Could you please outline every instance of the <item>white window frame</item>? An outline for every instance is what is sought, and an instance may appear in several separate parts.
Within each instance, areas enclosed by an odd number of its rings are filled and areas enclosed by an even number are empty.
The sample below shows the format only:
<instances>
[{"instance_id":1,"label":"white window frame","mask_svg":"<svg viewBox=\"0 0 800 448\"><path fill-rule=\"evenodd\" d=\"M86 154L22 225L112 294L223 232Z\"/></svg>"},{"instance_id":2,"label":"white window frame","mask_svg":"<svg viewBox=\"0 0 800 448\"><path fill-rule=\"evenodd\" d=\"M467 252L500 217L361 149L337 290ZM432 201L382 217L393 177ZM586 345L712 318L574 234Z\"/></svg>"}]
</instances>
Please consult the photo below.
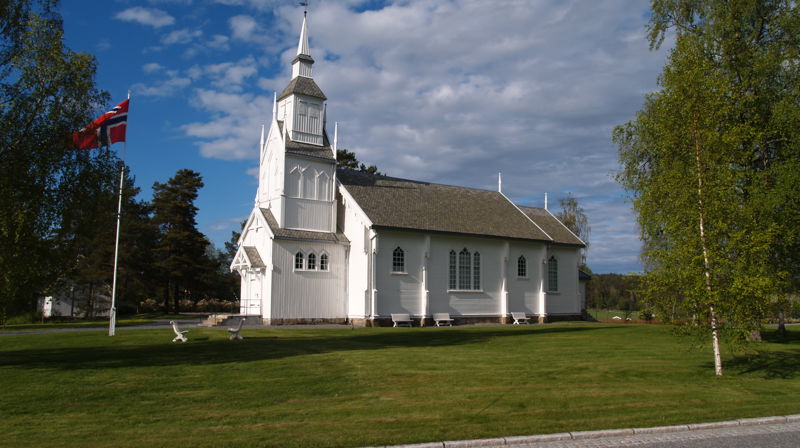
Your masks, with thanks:
<instances>
[{"instance_id":1,"label":"white window frame","mask_svg":"<svg viewBox=\"0 0 800 448\"><path fill-rule=\"evenodd\" d=\"M528 269L527 260L524 255L520 255L517 259L517 277L521 279L528 279Z\"/></svg>"},{"instance_id":2,"label":"white window frame","mask_svg":"<svg viewBox=\"0 0 800 448\"><path fill-rule=\"evenodd\" d=\"M551 255L548 260L547 265L547 293L558 293L559 289L558 280L558 259L553 255Z\"/></svg>"},{"instance_id":3,"label":"white window frame","mask_svg":"<svg viewBox=\"0 0 800 448\"><path fill-rule=\"evenodd\" d=\"M392 274L406 274L405 265L405 252L399 245L392 251ZM397 269L399 264L400 269Z\"/></svg>"},{"instance_id":4,"label":"white window frame","mask_svg":"<svg viewBox=\"0 0 800 448\"><path fill-rule=\"evenodd\" d=\"M464 247L456 253L455 248L449 252L448 281L448 292L482 292L482 263L480 251L470 251L468 248Z\"/></svg>"}]
</instances>

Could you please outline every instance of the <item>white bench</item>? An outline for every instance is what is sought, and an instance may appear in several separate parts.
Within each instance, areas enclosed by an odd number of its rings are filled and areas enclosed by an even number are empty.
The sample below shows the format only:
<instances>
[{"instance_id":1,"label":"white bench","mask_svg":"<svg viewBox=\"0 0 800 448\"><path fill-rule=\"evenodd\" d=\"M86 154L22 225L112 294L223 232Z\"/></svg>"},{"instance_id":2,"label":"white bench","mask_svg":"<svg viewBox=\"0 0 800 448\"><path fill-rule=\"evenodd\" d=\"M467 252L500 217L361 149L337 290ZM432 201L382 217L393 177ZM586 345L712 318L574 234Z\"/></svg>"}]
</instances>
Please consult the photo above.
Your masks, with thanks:
<instances>
[{"instance_id":1,"label":"white bench","mask_svg":"<svg viewBox=\"0 0 800 448\"><path fill-rule=\"evenodd\" d=\"M237 326L236 327L232 327L227 329L230 334L230 340L234 340L237 339L242 340L243 338L240 334L245 318L241 318Z\"/></svg>"},{"instance_id":2,"label":"white bench","mask_svg":"<svg viewBox=\"0 0 800 448\"><path fill-rule=\"evenodd\" d=\"M189 332L189 330L180 330L177 323L174 321L170 321L170 323L176 336L171 342L175 342L179 340L182 342L187 342L188 340L186 336L184 334Z\"/></svg>"},{"instance_id":3,"label":"white bench","mask_svg":"<svg viewBox=\"0 0 800 448\"><path fill-rule=\"evenodd\" d=\"M511 315L513 319L513 325L528 324L529 324L529 319L525 313L523 312L511 312Z\"/></svg>"},{"instance_id":4,"label":"white bench","mask_svg":"<svg viewBox=\"0 0 800 448\"><path fill-rule=\"evenodd\" d=\"M445 325L452 326L453 319L449 317L449 313L433 313L433 319L437 327Z\"/></svg>"},{"instance_id":5,"label":"white bench","mask_svg":"<svg viewBox=\"0 0 800 448\"><path fill-rule=\"evenodd\" d=\"M391 316L393 323L393 327L396 327L404 325L411 327L413 322L409 314L405 313L392 313Z\"/></svg>"}]
</instances>

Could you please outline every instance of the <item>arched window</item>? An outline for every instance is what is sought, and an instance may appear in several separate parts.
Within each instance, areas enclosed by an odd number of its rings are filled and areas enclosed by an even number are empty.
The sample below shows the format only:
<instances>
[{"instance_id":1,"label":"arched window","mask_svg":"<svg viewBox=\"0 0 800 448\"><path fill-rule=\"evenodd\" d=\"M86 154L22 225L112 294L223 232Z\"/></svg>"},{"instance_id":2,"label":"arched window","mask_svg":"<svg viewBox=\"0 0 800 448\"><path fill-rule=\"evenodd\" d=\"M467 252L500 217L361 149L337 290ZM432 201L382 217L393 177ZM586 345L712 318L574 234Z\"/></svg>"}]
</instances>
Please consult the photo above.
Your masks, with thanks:
<instances>
[{"instance_id":1,"label":"arched window","mask_svg":"<svg viewBox=\"0 0 800 448\"><path fill-rule=\"evenodd\" d=\"M286 194L290 197L294 197L297 198L301 197L301 186L303 174L299 166L295 166L290 172L288 177Z\"/></svg>"},{"instance_id":2,"label":"arched window","mask_svg":"<svg viewBox=\"0 0 800 448\"><path fill-rule=\"evenodd\" d=\"M394 249L393 253L393 257L392 272L396 272L398 273L405 272L404 253L403 248L402 250L399 246Z\"/></svg>"},{"instance_id":3,"label":"arched window","mask_svg":"<svg viewBox=\"0 0 800 448\"><path fill-rule=\"evenodd\" d=\"M449 281L448 286L450 290L481 290L481 257L479 252L471 253L467 248L463 248L458 254L453 250L450 251L449 258Z\"/></svg>"},{"instance_id":4,"label":"arched window","mask_svg":"<svg viewBox=\"0 0 800 448\"><path fill-rule=\"evenodd\" d=\"M451 249L449 256L449 284L448 288L452 290L457 289L457 255L455 251Z\"/></svg>"},{"instance_id":5,"label":"arched window","mask_svg":"<svg viewBox=\"0 0 800 448\"><path fill-rule=\"evenodd\" d=\"M465 248L459 253L458 262L458 289L465 290L471 289L471 253Z\"/></svg>"},{"instance_id":6,"label":"arched window","mask_svg":"<svg viewBox=\"0 0 800 448\"><path fill-rule=\"evenodd\" d=\"M517 262L518 274L517 272L518 277L527 277L527 264L525 256L521 254L517 261Z\"/></svg>"},{"instance_id":7,"label":"arched window","mask_svg":"<svg viewBox=\"0 0 800 448\"><path fill-rule=\"evenodd\" d=\"M481 290L480 269L480 254L476 251L473 256L473 263L472 267L473 273L473 278L472 282L471 289L476 290Z\"/></svg>"},{"instance_id":8,"label":"arched window","mask_svg":"<svg viewBox=\"0 0 800 448\"><path fill-rule=\"evenodd\" d=\"M302 252L297 252L295 255L295 259L294 266L295 270L302 270L304 266L304 257Z\"/></svg>"},{"instance_id":9,"label":"arched window","mask_svg":"<svg viewBox=\"0 0 800 448\"><path fill-rule=\"evenodd\" d=\"M330 176L326 172L322 171L322 172L317 173L316 184L317 182L317 191L316 200L330 200L329 195L330 187Z\"/></svg>"},{"instance_id":10,"label":"arched window","mask_svg":"<svg viewBox=\"0 0 800 448\"><path fill-rule=\"evenodd\" d=\"M328 255L326 254L321 254L320 257L320 270L325 271L327 271L329 266L328 259Z\"/></svg>"},{"instance_id":11,"label":"arched window","mask_svg":"<svg viewBox=\"0 0 800 448\"><path fill-rule=\"evenodd\" d=\"M302 183L302 197L308 199L315 199L316 195L316 179L311 169L307 169L307 170L303 172Z\"/></svg>"},{"instance_id":12,"label":"arched window","mask_svg":"<svg viewBox=\"0 0 800 448\"><path fill-rule=\"evenodd\" d=\"M310 270L315 270L316 268L316 256L314 253L310 253L307 258L307 269Z\"/></svg>"},{"instance_id":13,"label":"arched window","mask_svg":"<svg viewBox=\"0 0 800 448\"><path fill-rule=\"evenodd\" d=\"M553 256L551 256L548 261L548 291L553 292L558 292L558 263L557 259Z\"/></svg>"}]
</instances>

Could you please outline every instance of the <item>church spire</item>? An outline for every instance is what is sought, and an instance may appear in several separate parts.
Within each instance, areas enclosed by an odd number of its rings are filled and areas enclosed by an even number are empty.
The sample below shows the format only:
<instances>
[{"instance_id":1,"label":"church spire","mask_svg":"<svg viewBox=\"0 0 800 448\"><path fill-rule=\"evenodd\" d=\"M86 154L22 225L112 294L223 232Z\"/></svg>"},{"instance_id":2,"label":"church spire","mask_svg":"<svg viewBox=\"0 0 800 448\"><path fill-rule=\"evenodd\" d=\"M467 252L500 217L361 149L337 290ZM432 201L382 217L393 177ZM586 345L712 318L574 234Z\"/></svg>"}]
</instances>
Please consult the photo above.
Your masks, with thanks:
<instances>
[{"instance_id":1,"label":"church spire","mask_svg":"<svg viewBox=\"0 0 800 448\"><path fill-rule=\"evenodd\" d=\"M307 12L304 12L304 16L299 40L298 47L297 56L303 55L310 56L308 41L307 16Z\"/></svg>"},{"instance_id":2,"label":"church spire","mask_svg":"<svg viewBox=\"0 0 800 448\"><path fill-rule=\"evenodd\" d=\"M310 56L307 20L307 12L305 10L298 45L297 55L292 63L292 77L293 79L299 76L310 78L312 77L312 66L314 62L313 58Z\"/></svg>"}]
</instances>

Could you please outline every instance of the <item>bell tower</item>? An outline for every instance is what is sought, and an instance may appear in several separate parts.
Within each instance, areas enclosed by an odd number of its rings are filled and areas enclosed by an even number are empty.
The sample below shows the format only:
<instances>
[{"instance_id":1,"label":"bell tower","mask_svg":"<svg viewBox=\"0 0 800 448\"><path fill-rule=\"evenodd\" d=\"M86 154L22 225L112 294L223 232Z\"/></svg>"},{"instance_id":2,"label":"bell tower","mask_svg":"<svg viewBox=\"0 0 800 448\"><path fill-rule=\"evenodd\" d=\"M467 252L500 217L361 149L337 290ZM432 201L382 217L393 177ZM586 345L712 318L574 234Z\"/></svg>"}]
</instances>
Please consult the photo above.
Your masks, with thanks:
<instances>
[{"instance_id":1,"label":"bell tower","mask_svg":"<svg viewBox=\"0 0 800 448\"><path fill-rule=\"evenodd\" d=\"M329 142L325 128L326 102L327 98L312 78L313 59L310 54L307 15L304 13L296 57L292 61L290 82L282 92L276 95L273 104L273 117L266 139L262 130L259 187L256 200L256 207L268 208L281 228L322 232L334 232L336 220L335 193L335 150Z\"/></svg>"}]
</instances>

